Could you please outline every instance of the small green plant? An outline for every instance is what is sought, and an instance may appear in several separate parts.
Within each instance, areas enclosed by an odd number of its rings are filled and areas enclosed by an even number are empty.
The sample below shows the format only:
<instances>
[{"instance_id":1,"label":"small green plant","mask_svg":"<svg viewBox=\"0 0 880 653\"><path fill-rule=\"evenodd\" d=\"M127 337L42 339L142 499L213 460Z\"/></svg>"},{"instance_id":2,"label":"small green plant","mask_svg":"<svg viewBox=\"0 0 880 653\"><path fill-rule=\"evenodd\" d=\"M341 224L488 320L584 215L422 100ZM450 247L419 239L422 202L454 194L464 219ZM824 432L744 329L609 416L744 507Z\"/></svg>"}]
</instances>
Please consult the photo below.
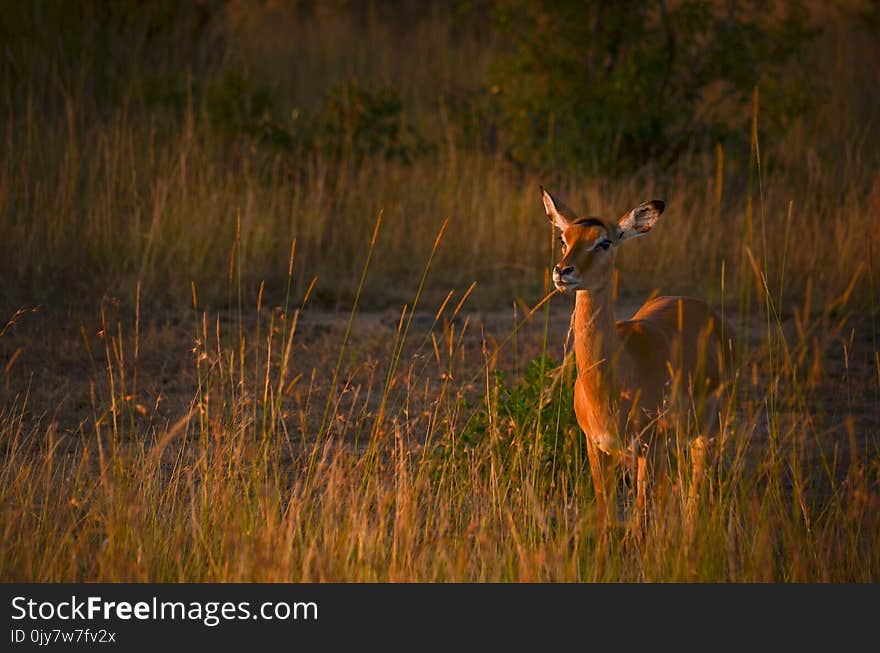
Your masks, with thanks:
<instances>
[{"instance_id":1,"label":"small green plant","mask_svg":"<svg viewBox=\"0 0 880 653\"><path fill-rule=\"evenodd\" d=\"M502 460L509 459L516 448L536 446L539 456L549 467L584 459L581 449L582 437L568 437L577 427L572 409L574 394L574 370L569 366L561 366L550 356L542 355L531 361L518 381L512 383L504 372L495 371L490 394L468 423L461 437L462 445L475 446L488 443L494 445Z\"/></svg>"}]
</instances>

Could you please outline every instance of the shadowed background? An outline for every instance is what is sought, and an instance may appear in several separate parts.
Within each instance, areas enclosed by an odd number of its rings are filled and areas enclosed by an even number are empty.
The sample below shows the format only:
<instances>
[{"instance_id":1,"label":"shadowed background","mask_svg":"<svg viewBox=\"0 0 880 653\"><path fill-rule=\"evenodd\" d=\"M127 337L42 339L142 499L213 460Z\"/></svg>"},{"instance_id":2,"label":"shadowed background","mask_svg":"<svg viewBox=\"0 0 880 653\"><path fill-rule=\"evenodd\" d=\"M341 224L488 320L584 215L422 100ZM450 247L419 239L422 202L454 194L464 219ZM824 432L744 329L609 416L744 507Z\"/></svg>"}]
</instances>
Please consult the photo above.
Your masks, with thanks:
<instances>
[{"instance_id":1,"label":"shadowed background","mask_svg":"<svg viewBox=\"0 0 880 653\"><path fill-rule=\"evenodd\" d=\"M707 292L717 300L722 262L729 287L752 282L746 247L764 264L771 287L778 287L785 266L787 292L803 293L808 283L825 297L841 292L869 257L880 201L877 152L878 52L876 3L816 2L775 3L629 2L626 7L598 2L395 2L205 2L11 2L0 15L3 146L0 164L0 295L6 313L22 305L93 306L106 294L130 304L139 281L143 301L156 307L188 306L194 280L205 303L226 303L234 248L245 294L254 298L263 279L270 299L284 293L291 241L296 238L295 285L300 292L317 276L315 300L331 307L350 304L377 213L384 210L383 225L364 300L369 306L393 305L412 295L417 275L444 218L450 221L428 291L479 282L474 299L484 306L507 306L513 296L540 293L549 256L537 187L542 182L584 213L614 218L641 200L663 197L669 213L636 260L621 256L621 291Z\"/></svg>"}]
</instances>

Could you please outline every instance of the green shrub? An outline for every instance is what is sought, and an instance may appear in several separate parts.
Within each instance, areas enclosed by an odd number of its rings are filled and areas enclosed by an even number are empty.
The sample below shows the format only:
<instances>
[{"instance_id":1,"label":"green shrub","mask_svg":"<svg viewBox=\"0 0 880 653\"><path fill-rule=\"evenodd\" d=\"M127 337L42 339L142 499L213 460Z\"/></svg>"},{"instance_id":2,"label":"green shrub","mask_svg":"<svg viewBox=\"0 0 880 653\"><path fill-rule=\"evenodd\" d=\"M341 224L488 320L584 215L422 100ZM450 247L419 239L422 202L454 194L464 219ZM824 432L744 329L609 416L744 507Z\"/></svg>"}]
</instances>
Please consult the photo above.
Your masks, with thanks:
<instances>
[{"instance_id":1,"label":"green shrub","mask_svg":"<svg viewBox=\"0 0 880 653\"><path fill-rule=\"evenodd\" d=\"M551 166L577 167L607 173L635 168L647 160L670 162L690 147L709 144L743 132L748 137L749 104L756 85L761 89L762 129L782 124L803 110L811 92L804 72L797 70L792 58L814 33L807 29L798 2L787 2L768 8L751 0L717 3L688 0L668 3L643 0L609 3L598 0L555 0L539 3L518 0L497 3L493 21L507 44L492 73L490 92L504 147L514 159L543 170Z\"/></svg>"},{"instance_id":2,"label":"green shrub","mask_svg":"<svg viewBox=\"0 0 880 653\"><path fill-rule=\"evenodd\" d=\"M208 85L205 94L205 109L212 128L218 133L226 137L244 136L262 145L270 145L289 150L293 148L295 140L293 132L280 118L280 112L271 89L264 86L254 86L248 82L244 75L238 71L233 71Z\"/></svg>"},{"instance_id":3,"label":"green shrub","mask_svg":"<svg viewBox=\"0 0 880 653\"><path fill-rule=\"evenodd\" d=\"M364 86L356 80L352 80L347 84L334 90L329 94L320 110L302 123L311 127L307 133L317 148L339 157L351 155L358 159L368 156L381 155L388 159L396 159L406 162L429 151L428 142L409 124L400 95L390 87L372 89Z\"/></svg>"},{"instance_id":4,"label":"green shrub","mask_svg":"<svg viewBox=\"0 0 880 653\"><path fill-rule=\"evenodd\" d=\"M582 453L583 438L578 429L573 410L574 388L574 370L569 366L563 370L550 356L539 356L528 365L518 382L510 383L505 373L496 370L491 395L474 413L461 436L462 445L470 447L485 445L494 446L501 460L509 460L516 450L530 450L534 444L538 447L538 455L549 466L559 467L584 459ZM568 437L573 431L577 434L574 438Z\"/></svg>"},{"instance_id":5,"label":"green shrub","mask_svg":"<svg viewBox=\"0 0 880 653\"><path fill-rule=\"evenodd\" d=\"M212 130L226 138L243 138L274 151L318 151L333 160L352 158L357 162L366 157L377 156L408 162L430 151L429 143L409 124L400 96L391 88L369 88L354 80L330 91L315 111L306 114L295 108L286 112L280 109L279 102L270 88L252 85L240 71L234 71L208 85L205 94L205 108Z\"/></svg>"}]
</instances>

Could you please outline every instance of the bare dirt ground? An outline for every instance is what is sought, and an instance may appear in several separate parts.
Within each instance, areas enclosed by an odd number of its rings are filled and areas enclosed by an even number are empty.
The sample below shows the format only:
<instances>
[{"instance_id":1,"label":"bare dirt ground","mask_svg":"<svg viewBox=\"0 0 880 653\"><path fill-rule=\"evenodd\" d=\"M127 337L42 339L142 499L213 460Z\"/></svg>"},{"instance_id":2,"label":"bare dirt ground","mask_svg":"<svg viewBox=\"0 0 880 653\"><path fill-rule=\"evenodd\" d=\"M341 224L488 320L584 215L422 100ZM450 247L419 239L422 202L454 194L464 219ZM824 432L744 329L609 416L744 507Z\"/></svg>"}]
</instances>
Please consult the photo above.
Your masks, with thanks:
<instances>
[{"instance_id":1,"label":"bare dirt ground","mask_svg":"<svg viewBox=\"0 0 880 653\"><path fill-rule=\"evenodd\" d=\"M272 355L277 358L284 324L277 311L207 314L182 318L141 315L139 323L111 304L105 306L104 315L58 315L46 310L22 314L0 339L0 368L3 372L0 398L6 410L24 406L26 418L45 427L53 423L70 447L94 434L94 423L109 409L112 381L116 397L136 407L130 414L144 427L137 432L160 433L192 408L198 387L196 356L229 363L230 352L240 352L243 337L247 373L255 380L264 375L270 324L275 330ZM799 396L799 401L775 407L779 419L810 428L817 463L842 454L853 443L864 451L879 451L880 409L873 325L868 316L823 314L810 323L796 312L783 317L782 328L790 348L767 349L768 322L760 316L740 326L737 336L747 342L750 354L739 372L742 402L757 417L770 396ZM402 414L427 409L446 374L453 374L461 391L477 396L486 389L487 371L502 370L514 381L529 362L543 353L560 363L567 353L571 304L565 297L556 297L526 320L523 308L479 313L461 310L452 320L422 311L412 317L388 405ZM337 389L351 401L351 410L375 410L401 332L410 317L396 310L363 312L356 315L341 363ZM291 398L290 419L318 419L321 410L308 410L308 405L324 401L347 329L349 313L306 308L299 314L291 352L289 379L299 378ZM631 316L640 303L623 300L617 307L618 320ZM778 369L786 362L798 371L771 378L773 364ZM804 384L805 392L792 393L783 385L795 378ZM755 423L753 430L756 442L766 437L768 424Z\"/></svg>"}]
</instances>

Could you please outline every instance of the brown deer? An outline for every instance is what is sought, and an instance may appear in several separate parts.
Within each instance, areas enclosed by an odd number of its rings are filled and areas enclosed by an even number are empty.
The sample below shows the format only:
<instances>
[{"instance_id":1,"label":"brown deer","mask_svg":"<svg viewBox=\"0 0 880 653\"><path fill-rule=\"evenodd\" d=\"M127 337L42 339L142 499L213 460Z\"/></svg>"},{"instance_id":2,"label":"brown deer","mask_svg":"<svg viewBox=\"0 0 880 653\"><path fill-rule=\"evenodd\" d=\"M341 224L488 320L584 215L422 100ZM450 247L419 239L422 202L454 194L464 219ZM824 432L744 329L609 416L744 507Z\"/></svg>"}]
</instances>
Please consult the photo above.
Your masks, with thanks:
<instances>
[{"instance_id":1,"label":"brown deer","mask_svg":"<svg viewBox=\"0 0 880 653\"><path fill-rule=\"evenodd\" d=\"M723 362L722 319L705 301L696 298L663 296L648 301L628 320L615 322L612 291L615 251L623 243L651 231L665 209L664 201L655 200L643 203L614 221L580 217L541 187L547 217L561 231L562 257L551 273L557 291L574 294L573 330L577 375L573 405L578 423L585 434L600 523L606 525L611 516L609 510L616 505L615 494L621 463L637 476L637 504L644 512L646 480L650 477L659 485L665 473L666 443L654 427L671 406L702 406L702 422L717 421L716 406L722 383ZM701 481L702 460L696 460L705 453L705 439L700 435L694 447L694 483Z\"/></svg>"}]
</instances>

